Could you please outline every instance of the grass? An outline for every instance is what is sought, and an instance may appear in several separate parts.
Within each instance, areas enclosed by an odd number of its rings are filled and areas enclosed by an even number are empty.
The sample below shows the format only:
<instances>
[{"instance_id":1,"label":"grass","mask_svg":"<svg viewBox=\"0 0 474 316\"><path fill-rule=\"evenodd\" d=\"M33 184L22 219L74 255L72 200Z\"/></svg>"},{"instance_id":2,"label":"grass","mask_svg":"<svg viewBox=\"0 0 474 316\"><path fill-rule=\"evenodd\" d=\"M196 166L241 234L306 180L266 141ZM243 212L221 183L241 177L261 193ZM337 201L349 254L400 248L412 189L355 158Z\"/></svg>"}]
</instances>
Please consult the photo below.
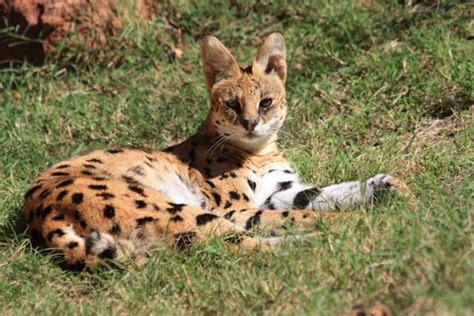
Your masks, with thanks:
<instances>
[{"instance_id":1,"label":"grass","mask_svg":"<svg viewBox=\"0 0 474 316\"><path fill-rule=\"evenodd\" d=\"M58 56L37 67L26 65L0 72L0 225L3 235L0 245L0 309L3 314L164 314L340 314L357 304L367 305L380 300L399 314L429 314L466 315L474 313L472 253L473 175L474 32L467 2L444 1L437 5L430 1L409 5L371 1L317 1L299 4L235 1L228 5L174 1L160 6L156 19L148 23L131 21L106 49L89 50L65 43ZM102 268L92 273L76 274L58 269L49 256L36 253L21 233L10 233L22 206L22 196L30 182L43 170L59 160L84 151L111 146L143 146L159 149L189 136L206 116L208 96L202 75L198 38L212 32L226 44L243 64L250 63L261 37L272 31L281 31L287 42L289 70L287 89L289 113L280 147L306 180L323 185L353 179L362 179L383 171L405 179L417 197L415 213L403 199L395 198L353 210L353 221L317 225L322 234L308 245L287 245L280 253L239 256L226 251L219 240L181 253L164 249L142 268L131 263L123 270ZM182 28L183 59L174 59L173 50L177 44L177 32L163 28L163 15L172 19Z\"/></svg>"}]
</instances>

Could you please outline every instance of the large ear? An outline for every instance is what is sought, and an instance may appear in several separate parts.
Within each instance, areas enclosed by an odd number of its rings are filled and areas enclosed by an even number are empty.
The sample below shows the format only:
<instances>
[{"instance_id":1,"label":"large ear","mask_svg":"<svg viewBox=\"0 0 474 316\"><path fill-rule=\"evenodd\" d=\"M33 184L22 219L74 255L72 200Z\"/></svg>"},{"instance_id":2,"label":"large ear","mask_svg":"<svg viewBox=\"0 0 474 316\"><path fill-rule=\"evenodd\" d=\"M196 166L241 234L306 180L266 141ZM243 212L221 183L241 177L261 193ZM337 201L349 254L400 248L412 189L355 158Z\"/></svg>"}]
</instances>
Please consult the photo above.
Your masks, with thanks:
<instances>
[{"instance_id":1,"label":"large ear","mask_svg":"<svg viewBox=\"0 0 474 316\"><path fill-rule=\"evenodd\" d=\"M208 89L211 90L213 85L220 80L240 73L239 67L235 59L223 44L214 36L206 36L202 41L201 47L205 78Z\"/></svg>"},{"instance_id":2,"label":"large ear","mask_svg":"<svg viewBox=\"0 0 474 316\"><path fill-rule=\"evenodd\" d=\"M286 79L287 70L286 61L286 52L284 40L283 36L279 33L272 33L267 37L262 45L259 49L257 53L256 57L254 61L254 67L258 67L264 72L268 74L275 72L280 78L284 83Z\"/></svg>"}]
</instances>

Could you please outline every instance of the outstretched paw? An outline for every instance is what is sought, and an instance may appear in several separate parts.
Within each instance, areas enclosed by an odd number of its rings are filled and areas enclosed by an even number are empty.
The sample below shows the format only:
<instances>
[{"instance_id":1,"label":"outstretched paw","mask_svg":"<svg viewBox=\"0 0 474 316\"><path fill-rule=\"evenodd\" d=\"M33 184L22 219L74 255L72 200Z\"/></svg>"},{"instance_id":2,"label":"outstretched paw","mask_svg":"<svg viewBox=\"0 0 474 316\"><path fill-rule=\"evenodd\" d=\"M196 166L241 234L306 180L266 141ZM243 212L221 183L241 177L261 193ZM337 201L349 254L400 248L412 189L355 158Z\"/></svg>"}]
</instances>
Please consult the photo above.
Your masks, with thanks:
<instances>
[{"instance_id":1,"label":"outstretched paw","mask_svg":"<svg viewBox=\"0 0 474 316\"><path fill-rule=\"evenodd\" d=\"M414 195L406 184L401 180L397 178L390 175L382 174L378 174L368 179L367 182L368 189L376 195L380 193L391 191L389 192L394 192L409 200L414 200Z\"/></svg>"},{"instance_id":2,"label":"outstretched paw","mask_svg":"<svg viewBox=\"0 0 474 316\"><path fill-rule=\"evenodd\" d=\"M374 192L379 191L385 191L390 189L393 185L392 183L394 178L392 176L384 174L377 174L367 180L367 184Z\"/></svg>"}]
</instances>

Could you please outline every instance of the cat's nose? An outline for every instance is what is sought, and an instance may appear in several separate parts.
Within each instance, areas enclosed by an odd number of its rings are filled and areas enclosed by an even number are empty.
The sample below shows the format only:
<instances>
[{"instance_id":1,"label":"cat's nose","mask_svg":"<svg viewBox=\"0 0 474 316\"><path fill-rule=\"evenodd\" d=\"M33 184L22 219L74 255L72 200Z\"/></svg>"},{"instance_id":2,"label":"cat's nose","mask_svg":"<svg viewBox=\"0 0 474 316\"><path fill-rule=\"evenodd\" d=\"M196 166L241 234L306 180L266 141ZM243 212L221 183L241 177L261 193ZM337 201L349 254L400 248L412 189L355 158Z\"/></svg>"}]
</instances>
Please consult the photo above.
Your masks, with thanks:
<instances>
[{"instance_id":1,"label":"cat's nose","mask_svg":"<svg viewBox=\"0 0 474 316\"><path fill-rule=\"evenodd\" d=\"M240 118L239 121L244 128L248 131L250 132L253 131L258 124L260 122L256 119L252 119L248 120Z\"/></svg>"}]
</instances>

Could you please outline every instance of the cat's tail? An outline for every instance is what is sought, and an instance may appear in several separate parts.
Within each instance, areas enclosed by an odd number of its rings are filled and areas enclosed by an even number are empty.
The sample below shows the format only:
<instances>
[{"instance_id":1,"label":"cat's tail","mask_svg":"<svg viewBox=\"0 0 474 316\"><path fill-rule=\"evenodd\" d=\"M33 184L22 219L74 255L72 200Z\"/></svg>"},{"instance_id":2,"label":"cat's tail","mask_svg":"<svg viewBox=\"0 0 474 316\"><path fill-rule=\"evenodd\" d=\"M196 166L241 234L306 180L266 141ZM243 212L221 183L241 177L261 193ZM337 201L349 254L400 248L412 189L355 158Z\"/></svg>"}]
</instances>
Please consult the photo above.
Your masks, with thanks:
<instances>
[{"instance_id":1,"label":"cat's tail","mask_svg":"<svg viewBox=\"0 0 474 316\"><path fill-rule=\"evenodd\" d=\"M85 248L86 254L89 260L86 261L88 267L93 267L99 262L108 261L114 263L121 263L134 258L135 263L142 264L146 261L153 249L153 245L140 238L129 238L125 239L121 238L116 238L110 234L94 231L87 236L85 240Z\"/></svg>"}]
</instances>

